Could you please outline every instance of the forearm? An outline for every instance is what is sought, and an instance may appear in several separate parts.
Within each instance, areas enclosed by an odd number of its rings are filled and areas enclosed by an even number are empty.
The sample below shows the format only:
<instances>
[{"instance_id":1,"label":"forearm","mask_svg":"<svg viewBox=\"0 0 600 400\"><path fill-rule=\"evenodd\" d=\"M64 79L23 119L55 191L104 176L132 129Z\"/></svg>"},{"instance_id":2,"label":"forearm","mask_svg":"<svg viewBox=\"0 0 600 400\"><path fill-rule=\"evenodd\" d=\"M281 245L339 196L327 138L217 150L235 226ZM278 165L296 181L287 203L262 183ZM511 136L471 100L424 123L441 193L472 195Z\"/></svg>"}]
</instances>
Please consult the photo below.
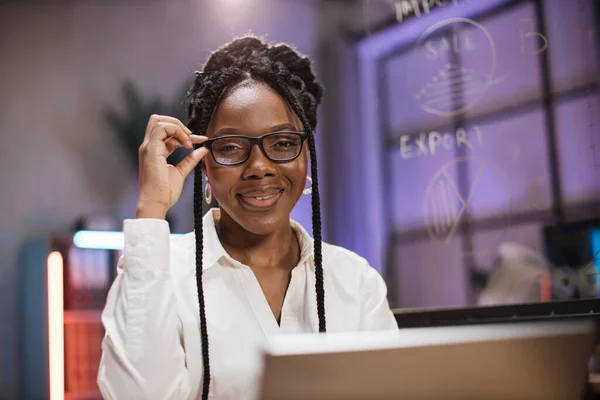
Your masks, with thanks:
<instances>
[{"instance_id":1,"label":"forearm","mask_svg":"<svg viewBox=\"0 0 600 400\"><path fill-rule=\"evenodd\" d=\"M99 372L98 382L105 399L185 399L189 395L190 387L185 362L185 356L180 337L180 323L169 270L169 236L168 227L164 221L125 221L125 246L121 272L112 286L102 318L106 333L103 343L103 355Z\"/></svg>"}]
</instances>

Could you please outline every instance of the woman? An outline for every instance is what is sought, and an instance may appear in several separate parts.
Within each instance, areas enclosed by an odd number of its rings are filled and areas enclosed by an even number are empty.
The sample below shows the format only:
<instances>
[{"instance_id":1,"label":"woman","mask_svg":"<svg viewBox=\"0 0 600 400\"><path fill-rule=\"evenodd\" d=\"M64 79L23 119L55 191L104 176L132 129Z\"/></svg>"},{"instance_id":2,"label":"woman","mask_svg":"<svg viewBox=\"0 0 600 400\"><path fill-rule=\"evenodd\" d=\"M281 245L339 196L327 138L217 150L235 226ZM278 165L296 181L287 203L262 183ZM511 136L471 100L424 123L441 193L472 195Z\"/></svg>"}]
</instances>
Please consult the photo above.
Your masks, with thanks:
<instances>
[{"instance_id":1,"label":"woman","mask_svg":"<svg viewBox=\"0 0 600 400\"><path fill-rule=\"evenodd\" d=\"M213 53L196 77L190 96L188 127L170 116L151 116L140 152L140 190L136 218L124 222L125 243L124 255L119 264L119 274L110 291L102 318L106 331L98 382L105 398L116 399L232 399L251 398L257 394L261 369L260 348L271 335L285 333L346 331L398 329L386 299L386 287L380 276L366 261L350 251L321 242L321 226L314 133L322 90L311 69L311 61L285 44L271 46L256 38L245 37L232 42ZM169 227L164 217L180 196L185 177L195 169L194 192L195 233L169 240ZM305 190L309 157L312 177L313 240L301 226L290 219L291 211ZM196 149L176 167L167 165L166 158L178 146ZM209 203L214 195L220 206L202 217L203 196ZM208 178L203 192L202 173Z\"/></svg>"}]
</instances>

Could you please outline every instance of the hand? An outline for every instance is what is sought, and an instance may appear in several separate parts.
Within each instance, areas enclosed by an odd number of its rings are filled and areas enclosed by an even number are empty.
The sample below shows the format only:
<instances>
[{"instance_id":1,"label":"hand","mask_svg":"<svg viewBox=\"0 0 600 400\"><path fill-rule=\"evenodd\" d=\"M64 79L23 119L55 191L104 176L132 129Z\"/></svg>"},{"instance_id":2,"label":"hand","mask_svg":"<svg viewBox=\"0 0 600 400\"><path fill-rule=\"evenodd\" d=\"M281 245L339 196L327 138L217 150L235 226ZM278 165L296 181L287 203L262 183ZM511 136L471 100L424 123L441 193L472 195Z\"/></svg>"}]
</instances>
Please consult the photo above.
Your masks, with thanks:
<instances>
[{"instance_id":1,"label":"hand","mask_svg":"<svg viewBox=\"0 0 600 400\"><path fill-rule=\"evenodd\" d=\"M194 144L201 144L208 138L204 136L192 135L191 131L180 121L173 117L158 115L151 115L146 130L144 140L139 149L139 181L140 185L139 196L136 213L136 218L155 218L164 219L168 210L175 204L180 197L185 179L194 169L200 161L208 152L207 148L201 147L193 151L184 159L175 166L167 164L167 157L176 149L182 146L192 150Z\"/></svg>"}]
</instances>

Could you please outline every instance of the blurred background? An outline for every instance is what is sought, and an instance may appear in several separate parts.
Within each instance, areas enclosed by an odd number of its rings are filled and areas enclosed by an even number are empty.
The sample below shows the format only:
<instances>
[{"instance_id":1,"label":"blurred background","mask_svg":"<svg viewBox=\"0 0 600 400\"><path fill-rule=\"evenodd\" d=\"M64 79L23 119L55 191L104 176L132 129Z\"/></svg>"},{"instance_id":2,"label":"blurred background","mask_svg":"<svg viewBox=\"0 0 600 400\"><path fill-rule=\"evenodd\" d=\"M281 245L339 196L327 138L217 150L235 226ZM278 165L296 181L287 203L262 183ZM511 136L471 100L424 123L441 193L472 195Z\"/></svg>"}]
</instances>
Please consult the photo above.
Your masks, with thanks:
<instances>
[{"instance_id":1,"label":"blurred background","mask_svg":"<svg viewBox=\"0 0 600 400\"><path fill-rule=\"evenodd\" d=\"M193 75L214 49L235 37L252 32L272 42L289 42L313 59L318 77L327 89L317 130L324 240L356 251L385 277L392 308L441 308L598 298L597 274L600 268L600 138L598 5L592 0L140 0L100 1L0 1L0 399L48 398L49 385L71 398L98 398L95 382L102 330L99 317L118 255L122 220L133 216L137 197L137 151L148 117L154 112L186 118L182 102ZM192 182L168 215L173 234L192 230ZM303 196L292 216L311 231L310 196Z\"/></svg>"}]
</instances>

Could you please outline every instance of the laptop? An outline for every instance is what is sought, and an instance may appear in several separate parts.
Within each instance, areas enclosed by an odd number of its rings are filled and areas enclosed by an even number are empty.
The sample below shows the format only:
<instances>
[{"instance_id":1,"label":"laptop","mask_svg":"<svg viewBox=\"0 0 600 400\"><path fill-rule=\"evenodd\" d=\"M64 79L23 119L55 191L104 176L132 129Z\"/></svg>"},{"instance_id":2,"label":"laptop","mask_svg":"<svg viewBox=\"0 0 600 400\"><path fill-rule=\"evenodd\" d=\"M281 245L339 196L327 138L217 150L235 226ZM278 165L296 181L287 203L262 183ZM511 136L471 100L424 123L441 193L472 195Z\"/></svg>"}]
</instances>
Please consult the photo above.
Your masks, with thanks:
<instances>
[{"instance_id":1,"label":"laptop","mask_svg":"<svg viewBox=\"0 0 600 400\"><path fill-rule=\"evenodd\" d=\"M266 400L338 400L373 400L377 399L440 400L494 400L498 399L561 400L580 399L588 377L588 363L595 341L595 323L591 318L451 327L415 328L384 332L371 332L283 335L272 337L265 352L260 399Z\"/></svg>"}]
</instances>

